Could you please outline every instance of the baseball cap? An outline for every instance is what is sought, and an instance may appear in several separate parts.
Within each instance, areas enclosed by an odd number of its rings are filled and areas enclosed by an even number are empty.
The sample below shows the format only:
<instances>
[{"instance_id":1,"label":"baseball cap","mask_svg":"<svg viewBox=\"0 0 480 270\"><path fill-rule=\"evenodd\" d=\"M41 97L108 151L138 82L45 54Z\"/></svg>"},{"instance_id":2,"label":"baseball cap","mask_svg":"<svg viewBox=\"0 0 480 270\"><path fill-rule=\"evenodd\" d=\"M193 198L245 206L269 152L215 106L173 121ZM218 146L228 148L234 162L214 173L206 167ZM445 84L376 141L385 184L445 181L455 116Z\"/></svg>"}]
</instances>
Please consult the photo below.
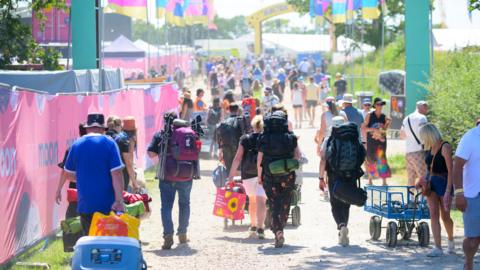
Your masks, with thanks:
<instances>
[{"instance_id":1,"label":"baseball cap","mask_svg":"<svg viewBox=\"0 0 480 270\"><path fill-rule=\"evenodd\" d=\"M102 128L106 128L105 123L105 118L103 114L99 113L89 113L87 117L87 123L85 124L85 128L97 127Z\"/></svg>"},{"instance_id":2,"label":"baseball cap","mask_svg":"<svg viewBox=\"0 0 480 270\"><path fill-rule=\"evenodd\" d=\"M428 105L427 101L423 100L419 100L421 101L417 101L416 104L417 106Z\"/></svg>"}]
</instances>

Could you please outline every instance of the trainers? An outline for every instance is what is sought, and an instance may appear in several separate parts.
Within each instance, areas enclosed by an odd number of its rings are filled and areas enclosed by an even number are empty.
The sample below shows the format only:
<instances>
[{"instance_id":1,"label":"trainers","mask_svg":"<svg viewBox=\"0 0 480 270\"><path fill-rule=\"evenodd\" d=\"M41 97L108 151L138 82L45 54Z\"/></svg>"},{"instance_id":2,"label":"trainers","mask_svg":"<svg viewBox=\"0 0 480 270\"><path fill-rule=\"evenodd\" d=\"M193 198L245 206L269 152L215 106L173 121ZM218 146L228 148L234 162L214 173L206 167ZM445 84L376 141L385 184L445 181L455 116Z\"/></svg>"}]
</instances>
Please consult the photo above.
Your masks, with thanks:
<instances>
[{"instance_id":1,"label":"trainers","mask_svg":"<svg viewBox=\"0 0 480 270\"><path fill-rule=\"evenodd\" d=\"M349 245L348 228L344 225L343 224L340 228L339 235L339 243L340 245L345 247Z\"/></svg>"},{"instance_id":2,"label":"trainers","mask_svg":"<svg viewBox=\"0 0 480 270\"><path fill-rule=\"evenodd\" d=\"M434 247L427 255L427 257L440 257L444 255L442 249L437 247Z\"/></svg>"},{"instance_id":3,"label":"trainers","mask_svg":"<svg viewBox=\"0 0 480 270\"><path fill-rule=\"evenodd\" d=\"M283 231L277 231L276 235L275 236L275 248L282 248L284 244L285 240L284 236L283 235Z\"/></svg>"},{"instance_id":4,"label":"trainers","mask_svg":"<svg viewBox=\"0 0 480 270\"><path fill-rule=\"evenodd\" d=\"M174 242L173 241L173 235L165 235L163 236L164 240L164 245L163 243L162 248L163 250L167 250L171 249L172 246Z\"/></svg>"},{"instance_id":5,"label":"trainers","mask_svg":"<svg viewBox=\"0 0 480 270\"><path fill-rule=\"evenodd\" d=\"M452 241L448 241L448 253L451 254L455 254L455 244L453 240Z\"/></svg>"},{"instance_id":6,"label":"trainers","mask_svg":"<svg viewBox=\"0 0 480 270\"><path fill-rule=\"evenodd\" d=\"M189 240L187 237L187 234L180 234L178 235L179 243L181 244L185 244L190 241Z\"/></svg>"},{"instance_id":7,"label":"trainers","mask_svg":"<svg viewBox=\"0 0 480 270\"><path fill-rule=\"evenodd\" d=\"M256 232L258 236L259 239L265 239L265 235L264 230L263 228L258 228Z\"/></svg>"},{"instance_id":8,"label":"trainers","mask_svg":"<svg viewBox=\"0 0 480 270\"><path fill-rule=\"evenodd\" d=\"M250 226L249 233L249 237L255 237L257 233L257 227L252 226L251 228Z\"/></svg>"}]
</instances>

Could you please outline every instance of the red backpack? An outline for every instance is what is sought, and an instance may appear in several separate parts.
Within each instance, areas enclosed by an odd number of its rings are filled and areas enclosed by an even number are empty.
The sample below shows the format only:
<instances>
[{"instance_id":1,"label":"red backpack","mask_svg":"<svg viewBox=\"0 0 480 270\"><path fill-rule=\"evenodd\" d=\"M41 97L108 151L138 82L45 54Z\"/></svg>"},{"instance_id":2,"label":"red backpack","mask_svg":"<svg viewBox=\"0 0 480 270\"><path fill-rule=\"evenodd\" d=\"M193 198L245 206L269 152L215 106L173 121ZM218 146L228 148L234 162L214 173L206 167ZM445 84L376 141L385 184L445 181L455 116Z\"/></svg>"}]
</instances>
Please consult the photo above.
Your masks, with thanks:
<instances>
[{"instance_id":1,"label":"red backpack","mask_svg":"<svg viewBox=\"0 0 480 270\"><path fill-rule=\"evenodd\" d=\"M244 98L242 101L242 108L244 112L244 114L248 111L251 120L252 119L253 119L256 114L256 103L254 98Z\"/></svg>"}]
</instances>

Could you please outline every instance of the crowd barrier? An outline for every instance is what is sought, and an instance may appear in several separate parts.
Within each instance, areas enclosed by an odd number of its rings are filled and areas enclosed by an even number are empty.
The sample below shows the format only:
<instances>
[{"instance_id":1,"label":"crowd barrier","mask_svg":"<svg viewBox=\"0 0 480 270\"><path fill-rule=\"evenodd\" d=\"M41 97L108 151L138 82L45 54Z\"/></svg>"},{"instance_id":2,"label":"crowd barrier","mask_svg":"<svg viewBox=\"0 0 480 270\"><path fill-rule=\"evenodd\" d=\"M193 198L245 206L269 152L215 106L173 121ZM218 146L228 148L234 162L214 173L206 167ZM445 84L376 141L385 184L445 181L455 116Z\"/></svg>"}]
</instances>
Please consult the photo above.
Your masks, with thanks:
<instances>
[{"instance_id":1,"label":"crowd barrier","mask_svg":"<svg viewBox=\"0 0 480 270\"><path fill-rule=\"evenodd\" d=\"M123 89L101 94L86 94L50 95L36 91L0 85L0 198L0 213L4 216L0 220L0 266L25 248L55 231L64 217L66 207L65 190L63 194L63 201L59 206L55 201L55 194L61 170L56 166L63 157L66 150L78 136L78 123L85 122L88 112L100 112L106 115L134 116L137 121L138 131L137 163L144 168L152 164L146 154L146 149L155 132L161 130L163 125L163 112L178 109L178 92L173 84L163 84L144 90Z\"/></svg>"}]
</instances>

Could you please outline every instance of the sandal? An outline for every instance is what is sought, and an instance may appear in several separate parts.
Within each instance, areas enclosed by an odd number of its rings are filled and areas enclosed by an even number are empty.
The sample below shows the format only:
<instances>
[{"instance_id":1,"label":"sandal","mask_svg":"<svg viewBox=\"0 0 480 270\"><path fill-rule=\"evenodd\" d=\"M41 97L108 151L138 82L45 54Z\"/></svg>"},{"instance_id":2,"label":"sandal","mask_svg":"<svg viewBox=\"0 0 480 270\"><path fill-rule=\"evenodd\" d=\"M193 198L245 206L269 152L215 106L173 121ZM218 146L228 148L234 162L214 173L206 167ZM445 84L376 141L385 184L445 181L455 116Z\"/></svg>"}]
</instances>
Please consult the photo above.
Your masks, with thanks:
<instances>
[{"instance_id":1,"label":"sandal","mask_svg":"<svg viewBox=\"0 0 480 270\"><path fill-rule=\"evenodd\" d=\"M275 248L282 248L284 244L285 240L283 235L283 231L277 231L277 233L275 235Z\"/></svg>"}]
</instances>

